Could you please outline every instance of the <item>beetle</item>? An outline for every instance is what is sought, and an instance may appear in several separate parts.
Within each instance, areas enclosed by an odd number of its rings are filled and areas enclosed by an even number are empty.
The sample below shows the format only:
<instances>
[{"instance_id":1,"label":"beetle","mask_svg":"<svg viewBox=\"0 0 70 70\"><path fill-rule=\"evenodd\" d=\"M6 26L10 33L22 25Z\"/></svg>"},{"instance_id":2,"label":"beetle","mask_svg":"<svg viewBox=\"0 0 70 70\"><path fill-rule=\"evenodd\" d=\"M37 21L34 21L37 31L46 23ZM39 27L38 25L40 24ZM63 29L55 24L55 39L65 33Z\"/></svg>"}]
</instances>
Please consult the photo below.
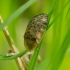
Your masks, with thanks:
<instances>
[{"instance_id":1,"label":"beetle","mask_svg":"<svg viewBox=\"0 0 70 70\"><path fill-rule=\"evenodd\" d=\"M24 44L27 50L31 51L38 47L38 46L41 41L43 37L45 32L48 25L48 15L44 13L40 14L39 14L35 16L34 16L27 26L24 36Z\"/></svg>"}]
</instances>

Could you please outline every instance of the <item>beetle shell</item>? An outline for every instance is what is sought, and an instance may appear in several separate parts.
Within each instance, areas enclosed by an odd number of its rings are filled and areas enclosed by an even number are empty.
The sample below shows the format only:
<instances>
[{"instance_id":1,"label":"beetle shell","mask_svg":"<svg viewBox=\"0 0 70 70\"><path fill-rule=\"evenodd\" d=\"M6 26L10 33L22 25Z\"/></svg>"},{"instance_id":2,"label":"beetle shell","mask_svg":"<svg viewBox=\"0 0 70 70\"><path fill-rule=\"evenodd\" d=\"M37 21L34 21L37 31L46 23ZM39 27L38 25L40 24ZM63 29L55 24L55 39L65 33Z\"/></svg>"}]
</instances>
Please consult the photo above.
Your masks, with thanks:
<instances>
[{"instance_id":1,"label":"beetle shell","mask_svg":"<svg viewBox=\"0 0 70 70\"><path fill-rule=\"evenodd\" d=\"M43 37L44 33L45 32L48 25L48 16L46 14L42 13L42 14L37 15L34 17L33 18L29 23L27 26L24 36L24 44L27 50L32 51L35 47L36 49L38 45L41 41Z\"/></svg>"}]
</instances>

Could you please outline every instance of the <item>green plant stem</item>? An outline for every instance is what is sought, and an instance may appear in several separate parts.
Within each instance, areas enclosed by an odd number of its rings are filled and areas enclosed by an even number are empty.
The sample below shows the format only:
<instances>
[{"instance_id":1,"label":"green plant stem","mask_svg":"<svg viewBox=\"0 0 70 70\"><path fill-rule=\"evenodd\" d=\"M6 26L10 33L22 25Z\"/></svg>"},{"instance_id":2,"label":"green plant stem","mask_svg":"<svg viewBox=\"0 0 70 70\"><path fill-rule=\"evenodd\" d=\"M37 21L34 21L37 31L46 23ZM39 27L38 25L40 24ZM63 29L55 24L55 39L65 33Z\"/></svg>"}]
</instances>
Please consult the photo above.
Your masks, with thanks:
<instances>
[{"instance_id":1,"label":"green plant stem","mask_svg":"<svg viewBox=\"0 0 70 70\"><path fill-rule=\"evenodd\" d=\"M29 68L28 66L28 70L34 70L35 62L36 64L37 57L39 53L41 46L43 40L42 40L38 47L39 48L35 50L31 60L30 63Z\"/></svg>"},{"instance_id":2,"label":"green plant stem","mask_svg":"<svg viewBox=\"0 0 70 70\"><path fill-rule=\"evenodd\" d=\"M36 49L31 60L30 64L28 68L28 70L34 70L34 67L39 53L41 46L41 45L43 41L44 40L42 40L38 47L38 50ZM53 12L53 10L57 1L58 0L54 0L53 5L51 6L53 6L50 11L49 16L48 23L50 20L51 16ZM47 28L46 29L47 31Z\"/></svg>"},{"instance_id":3,"label":"green plant stem","mask_svg":"<svg viewBox=\"0 0 70 70\"><path fill-rule=\"evenodd\" d=\"M69 46L70 42L69 39L70 41L70 29L69 29L61 45L59 50L54 57L53 55L52 55L45 59L35 70L43 70L47 69L50 64L51 64L53 60L55 61L55 65L52 67L57 69L50 69L53 70L58 70L58 69L64 58L66 52ZM51 58L51 56L52 56L52 57Z\"/></svg>"}]
</instances>

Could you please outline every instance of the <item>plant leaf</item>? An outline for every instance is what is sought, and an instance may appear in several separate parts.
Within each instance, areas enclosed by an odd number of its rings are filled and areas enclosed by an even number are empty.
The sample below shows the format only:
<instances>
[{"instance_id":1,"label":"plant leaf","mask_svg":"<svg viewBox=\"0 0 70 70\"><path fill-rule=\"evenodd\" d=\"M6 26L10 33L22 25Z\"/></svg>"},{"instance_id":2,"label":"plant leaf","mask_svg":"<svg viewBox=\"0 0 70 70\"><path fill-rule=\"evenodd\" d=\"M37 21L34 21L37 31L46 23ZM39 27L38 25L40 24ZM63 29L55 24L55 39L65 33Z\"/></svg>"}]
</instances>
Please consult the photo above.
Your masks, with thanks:
<instances>
[{"instance_id":1,"label":"plant leaf","mask_svg":"<svg viewBox=\"0 0 70 70\"><path fill-rule=\"evenodd\" d=\"M0 30L4 28L4 26L5 26L15 19L16 18L21 14L34 3L38 0L30 0L27 2L14 12L2 25L0 25Z\"/></svg>"},{"instance_id":2,"label":"plant leaf","mask_svg":"<svg viewBox=\"0 0 70 70\"><path fill-rule=\"evenodd\" d=\"M49 64L51 63L52 60L50 60L48 61L48 59L44 60L39 66L37 69L34 70L45 70ZM47 30L50 28L54 22L56 21L57 18L58 18L63 10L66 8L67 5L68 5L69 1L65 4L64 8L59 12L59 14L56 16L56 18L50 23L50 25L48 26ZM50 59L50 56L49 59ZM54 57L52 58L53 59ZM47 61L48 61L48 62Z\"/></svg>"},{"instance_id":3,"label":"plant leaf","mask_svg":"<svg viewBox=\"0 0 70 70\"><path fill-rule=\"evenodd\" d=\"M30 66L29 64L28 70L34 70L34 67L39 53L41 46L43 40L42 40L38 47L38 50L35 50L35 51L32 58L30 62ZM51 7L53 9L49 10L51 11L49 17L50 15L50 19L54 8L55 3L56 5L56 0L54 0L53 5L52 3L53 8Z\"/></svg>"},{"instance_id":4,"label":"plant leaf","mask_svg":"<svg viewBox=\"0 0 70 70\"><path fill-rule=\"evenodd\" d=\"M54 63L51 70L58 70L59 67L63 59L68 48L70 43L70 28L64 39L61 45L59 50L55 56L54 61ZM55 65L56 65L56 66L55 67Z\"/></svg>"},{"instance_id":5,"label":"plant leaf","mask_svg":"<svg viewBox=\"0 0 70 70\"><path fill-rule=\"evenodd\" d=\"M48 67L51 62L51 60L49 56L48 58L43 61L37 68L34 69L36 70L44 70Z\"/></svg>"},{"instance_id":6,"label":"plant leaf","mask_svg":"<svg viewBox=\"0 0 70 70\"><path fill-rule=\"evenodd\" d=\"M65 4L65 6L64 7L55 18L50 24L47 29L48 30L57 19L60 15L61 13L65 8L68 4L70 0Z\"/></svg>"},{"instance_id":7,"label":"plant leaf","mask_svg":"<svg viewBox=\"0 0 70 70\"><path fill-rule=\"evenodd\" d=\"M70 28L68 32L65 37L65 38L62 43L61 47L54 58L54 55L51 59L51 57L46 58L37 68L34 69L37 70L43 70L47 69L47 68L50 64L52 61L53 60L59 59L56 61L54 61L58 64L54 66L53 65L54 69L51 70L58 70L59 66L63 59L67 49L69 47L70 41L69 42L70 38ZM56 66L57 66L57 67L56 68Z\"/></svg>"},{"instance_id":8,"label":"plant leaf","mask_svg":"<svg viewBox=\"0 0 70 70\"><path fill-rule=\"evenodd\" d=\"M22 52L15 55L10 56L0 55L0 60L11 60L22 56L28 51L26 50Z\"/></svg>"},{"instance_id":9,"label":"plant leaf","mask_svg":"<svg viewBox=\"0 0 70 70\"><path fill-rule=\"evenodd\" d=\"M47 21L50 21L51 17L55 7L55 5L57 1L58 0L54 0L51 7L49 14L48 12L49 20Z\"/></svg>"}]
</instances>

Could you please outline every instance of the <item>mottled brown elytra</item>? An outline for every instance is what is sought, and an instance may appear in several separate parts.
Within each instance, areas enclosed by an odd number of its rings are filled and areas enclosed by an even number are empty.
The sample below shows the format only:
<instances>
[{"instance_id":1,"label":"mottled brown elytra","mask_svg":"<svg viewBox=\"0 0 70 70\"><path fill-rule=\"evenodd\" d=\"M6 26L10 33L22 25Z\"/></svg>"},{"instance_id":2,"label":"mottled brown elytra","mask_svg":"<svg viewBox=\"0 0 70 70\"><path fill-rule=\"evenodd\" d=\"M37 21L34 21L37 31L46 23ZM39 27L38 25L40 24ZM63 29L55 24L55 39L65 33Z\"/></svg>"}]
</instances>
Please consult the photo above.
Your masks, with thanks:
<instances>
[{"instance_id":1,"label":"mottled brown elytra","mask_svg":"<svg viewBox=\"0 0 70 70\"><path fill-rule=\"evenodd\" d=\"M24 36L24 44L27 50L30 51L31 51L35 48L37 48L42 39L44 35L44 31L45 32L48 25L48 18L47 14L42 13L42 14L37 15L34 17L32 19L27 26Z\"/></svg>"}]
</instances>

